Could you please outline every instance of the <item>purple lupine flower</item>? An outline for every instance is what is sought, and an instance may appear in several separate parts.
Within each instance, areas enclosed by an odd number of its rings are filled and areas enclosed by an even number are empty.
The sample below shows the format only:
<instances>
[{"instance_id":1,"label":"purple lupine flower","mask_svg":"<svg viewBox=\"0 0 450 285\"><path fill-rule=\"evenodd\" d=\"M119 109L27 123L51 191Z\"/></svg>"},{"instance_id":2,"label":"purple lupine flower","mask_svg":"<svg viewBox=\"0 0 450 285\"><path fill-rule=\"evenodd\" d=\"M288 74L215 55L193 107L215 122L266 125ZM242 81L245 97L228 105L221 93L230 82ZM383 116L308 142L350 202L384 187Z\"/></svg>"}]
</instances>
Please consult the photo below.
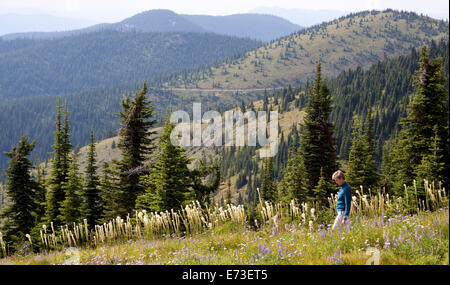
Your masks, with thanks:
<instances>
[{"instance_id":1,"label":"purple lupine flower","mask_svg":"<svg viewBox=\"0 0 450 285\"><path fill-rule=\"evenodd\" d=\"M325 230L320 233L320 234L323 240L326 240L326 236L327 234L326 230Z\"/></svg>"},{"instance_id":2,"label":"purple lupine flower","mask_svg":"<svg viewBox=\"0 0 450 285\"><path fill-rule=\"evenodd\" d=\"M261 258L265 258L266 254L267 254L267 250L264 244L259 244L258 247L258 254L260 257Z\"/></svg>"},{"instance_id":3,"label":"purple lupine flower","mask_svg":"<svg viewBox=\"0 0 450 285\"><path fill-rule=\"evenodd\" d=\"M331 259L336 265L341 263L342 261L341 253L340 252L338 248L334 253L332 257L331 258Z\"/></svg>"},{"instance_id":4,"label":"purple lupine flower","mask_svg":"<svg viewBox=\"0 0 450 285\"><path fill-rule=\"evenodd\" d=\"M398 238L399 242L403 242L404 240L404 238L402 230L400 228L400 233Z\"/></svg>"},{"instance_id":5,"label":"purple lupine flower","mask_svg":"<svg viewBox=\"0 0 450 285\"><path fill-rule=\"evenodd\" d=\"M415 233L415 240L419 242L421 238L418 232L420 230L420 226L418 226L417 228L416 226Z\"/></svg>"},{"instance_id":6,"label":"purple lupine flower","mask_svg":"<svg viewBox=\"0 0 450 285\"><path fill-rule=\"evenodd\" d=\"M281 240L279 243L278 253L278 257L279 256L283 258L282 254L283 246Z\"/></svg>"},{"instance_id":7,"label":"purple lupine flower","mask_svg":"<svg viewBox=\"0 0 450 285\"><path fill-rule=\"evenodd\" d=\"M389 237L389 235L384 232L383 233L384 244L383 248L388 249L390 247L391 243Z\"/></svg>"}]
</instances>

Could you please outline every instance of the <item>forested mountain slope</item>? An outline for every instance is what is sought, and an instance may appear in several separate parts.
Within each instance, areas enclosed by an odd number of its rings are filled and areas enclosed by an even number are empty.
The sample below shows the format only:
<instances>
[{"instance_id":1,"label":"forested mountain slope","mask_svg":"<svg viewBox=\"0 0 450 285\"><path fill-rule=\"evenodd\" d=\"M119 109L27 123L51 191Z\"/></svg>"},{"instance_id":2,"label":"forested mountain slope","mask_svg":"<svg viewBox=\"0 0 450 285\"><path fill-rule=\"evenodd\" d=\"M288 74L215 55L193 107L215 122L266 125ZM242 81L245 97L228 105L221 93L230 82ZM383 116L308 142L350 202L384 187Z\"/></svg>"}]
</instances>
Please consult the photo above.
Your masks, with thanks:
<instances>
[{"instance_id":1,"label":"forested mountain slope","mask_svg":"<svg viewBox=\"0 0 450 285\"><path fill-rule=\"evenodd\" d=\"M115 85L129 81L135 81L151 77L159 74L213 63L241 53L259 46L260 42L252 40L207 33L152 33L134 32L102 31L93 33L84 34L52 40L20 40L10 41L0 40L0 95L0 99L27 97L34 95L69 93L100 86Z\"/></svg>"},{"instance_id":2,"label":"forested mountain slope","mask_svg":"<svg viewBox=\"0 0 450 285\"><path fill-rule=\"evenodd\" d=\"M329 81L329 86L333 99L334 109L331 116L336 129L337 149L342 158L347 158L351 143L352 121L353 113L365 118L370 108L374 117L374 134L377 147L377 161L381 162L383 143L399 130L399 119L406 116L407 107L414 92L413 83L413 77L419 68L419 50L413 49L406 55L389 59L385 59L373 65L367 71L360 68L353 69L342 72L334 79ZM449 40L430 44L430 56L434 58L439 57L443 58L444 73L447 79L446 87L448 91L449 61Z\"/></svg>"}]
</instances>

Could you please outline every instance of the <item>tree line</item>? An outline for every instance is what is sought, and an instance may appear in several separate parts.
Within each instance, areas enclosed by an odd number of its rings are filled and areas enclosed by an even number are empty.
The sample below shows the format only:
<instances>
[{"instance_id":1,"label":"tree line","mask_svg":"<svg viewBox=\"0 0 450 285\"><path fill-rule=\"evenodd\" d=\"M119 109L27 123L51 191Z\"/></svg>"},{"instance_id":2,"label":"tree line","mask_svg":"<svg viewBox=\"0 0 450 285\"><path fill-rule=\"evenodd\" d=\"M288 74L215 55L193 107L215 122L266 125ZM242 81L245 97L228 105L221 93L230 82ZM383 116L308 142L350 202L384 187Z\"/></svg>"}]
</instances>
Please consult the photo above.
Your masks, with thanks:
<instances>
[{"instance_id":1,"label":"tree line","mask_svg":"<svg viewBox=\"0 0 450 285\"><path fill-rule=\"evenodd\" d=\"M206 165L201 163L198 168L188 169L191 160L186 155L186 149L171 144L170 134L175 125L169 121L171 109L167 111L162 133L158 140L153 129L156 123L155 110L148 98L146 82L143 88L133 96L124 97L121 103L122 111L116 114L120 119L119 142L117 146L121 151L122 155L120 159L104 163L98 167L94 132L91 128L90 140L85 173L80 173L77 158L70 140L70 126L68 116L69 112L67 104L63 107L58 99L56 119L56 128L50 166L51 170L47 178L43 168L38 169L36 174L32 174L33 165L28 157L34 148L36 141L31 142L23 135L18 144L5 154L10 158L7 173L6 193L10 201L1 214L2 221L1 232L9 247L9 252L22 250L26 235L30 236L39 248L40 234L43 227L50 227L57 232L62 226L83 223L91 229L97 224L110 221L118 216L125 217L130 214L133 219L135 210L162 211L176 209L197 199L203 206L210 203L210 196L219 186L221 177L219 168L217 164Z\"/></svg>"},{"instance_id":2,"label":"tree line","mask_svg":"<svg viewBox=\"0 0 450 285\"><path fill-rule=\"evenodd\" d=\"M251 207L261 200L289 202L292 198L300 202L313 202L326 207L328 203L327 199L337 188L331 181L331 174L339 168L345 169L347 182L357 191L361 184L369 194L376 194L379 189L391 195L412 197L417 194L417 201L425 199L424 179L437 187L441 186L448 189L448 98L448 83L445 78L447 73L445 59L436 55L439 49L433 43L430 48L423 46L417 59L419 67L411 77L413 95L410 102L405 107L405 116L398 122L397 131L390 137L377 137L373 126L381 124L371 110L379 109L366 102L367 109L360 113L354 110L350 121L351 133L340 131L345 134L340 140L349 142L349 149L339 156L335 128L332 116L333 100L341 97L330 93L326 82L321 76L321 63L317 65L315 81L303 90L298 89L291 106L298 106L300 98L307 94L306 116L303 123L298 126L293 126L289 135L281 138L279 153L274 158L259 159L255 148L247 148L223 150L222 166L228 170L227 175L237 175L236 189L247 185L245 204ZM378 157L377 144L382 141L382 167L378 166ZM440 45L442 50L449 45L441 41ZM278 97L274 96L273 103L278 102ZM392 64L385 61L384 66ZM332 91L337 90L334 84ZM400 59L405 62L405 56ZM270 105L269 109L276 108ZM346 112L351 114L352 110Z\"/></svg>"},{"instance_id":3,"label":"tree line","mask_svg":"<svg viewBox=\"0 0 450 285\"><path fill-rule=\"evenodd\" d=\"M10 158L6 191L11 203L2 212L3 222L2 231L11 248L20 248L20 242L28 232L39 241L39 232L43 225L51 225L57 229L62 225L85 220L89 226L120 216L132 215L135 210L161 211L174 209L192 200L198 200L204 205L210 203L211 194L217 190L221 180L220 165L201 163L194 171L188 168L190 161L183 148L171 144L170 135L174 125L168 120L171 110L167 110L162 134L157 146L151 128L157 123L154 119L154 107L148 102L146 83L143 88L132 98L126 97L121 101L122 111L117 114L121 120L119 148L122 152L122 159L103 164L101 174L97 170L94 137L91 131L87 168L83 177L79 174L77 162L70 142L67 104L63 112L58 101L56 127L50 176L47 180L41 170L34 178L30 171L33 166L27 157L36 145L23 136L18 145L5 154ZM418 200L426 198L423 180L448 188L448 92L442 58L430 56L429 48L423 47L420 52L419 67L414 76L414 95L408 106L406 117L400 122L400 130L391 141L386 141L381 174L377 169L375 161L376 156L372 113L369 109L366 116L353 116L350 153L345 169L348 182L355 190L361 185L374 192L381 188L386 192L398 196L408 195L417 190L416 196ZM288 150L279 152L288 159L265 158L261 163L250 163L251 171L261 174L242 178L253 188L248 191L247 203L250 207L259 201L288 202L292 199L302 202L314 203L322 207L328 207L327 198L336 190L330 179L332 173L342 166L337 154L334 125L331 120L333 97L322 74L322 67L319 59L314 82L303 90L288 88L273 99L285 107L306 103L304 122L299 126L294 126L286 141ZM233 155L227 156L251 161L255 155L255 150L232 149ZM263 109L269 110L273 107L265 95L263 101ZM274 162L283 164L277 178L274 174ZM231 200L230 185L228 180L227 202ZM236 170L231 169L224 177L228 177ZM244 112L247 107L243 102L240 107ZM238 202L245 202L241 195ZM300 92L300 96L294 96L295 92ZM417 188L412 186L415 179ZM255 109L252 102L249 108Z\"/></svg>"}]
</instances>

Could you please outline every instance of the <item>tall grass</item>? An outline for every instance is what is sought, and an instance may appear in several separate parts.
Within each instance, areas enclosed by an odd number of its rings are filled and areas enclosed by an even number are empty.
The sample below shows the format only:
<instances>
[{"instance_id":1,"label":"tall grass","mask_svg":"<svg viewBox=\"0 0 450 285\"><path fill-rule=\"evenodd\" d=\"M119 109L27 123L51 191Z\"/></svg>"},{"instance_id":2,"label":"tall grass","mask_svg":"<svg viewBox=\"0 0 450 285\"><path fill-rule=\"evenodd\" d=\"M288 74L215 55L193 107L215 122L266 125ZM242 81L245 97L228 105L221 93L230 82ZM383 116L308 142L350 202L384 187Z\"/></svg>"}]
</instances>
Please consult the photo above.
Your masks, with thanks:
<instances>
[{"instance_id":1,"label":"tall grass","mask_svg":"<svg viewBox=\"0 0 450 285\"><path fill-rule=\"evenodd\" d=\"M185 236L216 228L226 223L231 223L235 226L245 229L249 223L250 211L245 211L243 205L237 205L228 204L223 207L216 205L202 207L197 200L176 211L174 210L162 212L137 211L132 219L129 214L125 220L119 217L101 225L95 225L91 230L85 219L82 223L62 226L56 232L52 222L49 227L45 224L40 231L40 236L43 250L47 251L58 250L68 247L93 248L124 242L131 240L148 239L167 236ZM437 187L425 180L426 200L419 200L416 193L414 197L391 197L380 190L374 195L360 187L352 198L351 216L375 217L380 215L387 216L409 213L413 210L419 212L434 210L444 206L448 206L448 198L445 191L441 186ZM259 215L255 223L260 228L268 227L274 232L279 230L279 225L290 221L312 230L318 223L329 220L329 215L334 215L337 201L337 195L332 195L328 198L329 208L321 208L315 203L299 203L293 200L288 204L270 202L261 200L255 209ZM7 250L0 231L0 250L3 256L7 256ZM33 244L30 235L26 235L29 243Z\"/></svg>"}]
</instances>

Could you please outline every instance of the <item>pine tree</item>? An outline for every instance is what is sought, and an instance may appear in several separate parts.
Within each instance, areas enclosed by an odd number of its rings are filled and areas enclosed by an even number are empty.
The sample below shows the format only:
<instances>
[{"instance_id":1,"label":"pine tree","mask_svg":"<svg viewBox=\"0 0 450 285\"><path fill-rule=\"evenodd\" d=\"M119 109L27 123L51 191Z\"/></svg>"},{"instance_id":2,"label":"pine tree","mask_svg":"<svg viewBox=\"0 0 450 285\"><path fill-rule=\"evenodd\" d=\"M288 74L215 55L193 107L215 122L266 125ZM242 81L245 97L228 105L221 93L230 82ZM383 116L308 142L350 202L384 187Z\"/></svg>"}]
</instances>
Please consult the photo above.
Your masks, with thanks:
<instances>
[{"instance_id":1,"label":"pine tree","mask_svg":"<svg viewBox=\"0 0 450 285\"><path fill-rule=\"evenodd\" d=\"M276 187L273 180L273 166L272 157L266 157L264 163L264 170L262 183L261 192L262 199L265 201L272 202L276 202L277 197L276 188Z\"/></svg>"},{"instance_id":2,"label":"pine tree","mask_svg":"<svg viewBox=\"0 0 450 285\"><path fill-rule=\"evenodd\" d=\"M101 207L103 211L101 218L101 222L105 223L117 217L116 213L118 208L120 204L120 200L121 195L117 195L121 190L119 186L119 165L118 160L114 159L110 162L103 162L101 175L99 185L100 192L102 204Z\"/></svg>"},{"instance_id":3,"label":"pine tree","mask_svg":"<svg viewBox=\"0 0 450 285\"><path fill-rule=\"evenodd\" d=\"M67 103L65 104L64 117L64 123L62 131L62 141L61 145L62 153L65 154L61 157L62 159L62 170L65 176L67 177L68 175L70 166L71 166L71 159L73 156L71 155L72 151L72 145L70 141L70 129L68 115L69 114L68 110Z\"/></svg>"},{"instance_id":4,"label":"pine tree","mask_svg":"<svg viewBox=\"0 0 450 285\"><path fill-rule=\"evenodd\" d=\"M375 142L373 134L373 124L372 111L373 110L369 109L364 126L364 139L366 143L366 149L365 156L366 160L365 167L365 177L364 186L371 189L372 193L374 194L377 192L376 187L379 186L380 175L377 173L376 158L376 151Z\"/></svg>"},{"instance_id":5,"label":"pine tree","mask_svg":"<svg viewBox=\"0 0 450 285\"><path fill-rule=\"evenodd\" d=\"M313 189L313 193L315 194L315 201L320 203L318 204L322 206L328 205L327 204L327 198L329 193L335 192L335 188L331 181L330 177L329 176L325 176L323 169L321 169L319 182L318 182L317 186Z\"/></svg>"},{"instance_id":6,"label":"pine tree","mask_svg":"<svg viewBox=\"0 0 450 285\"><path fill-rule=\"evenodd\" d=\"M326 86L324 81L321 76L321 64L319 59L316 70L316 76L312 90L309 92L310 96L306 109L306 115L304 120L300 150L305 166L305 184L309 192L316 188L320 178L322 168L324 177L330 177L337 168L335 146L333 138L334 126L329 122L329 118L331 111L331 99L328 88ZM323 197L315 197L319 200L324 200ZM326 193L327 196L332 193Z\"/></svg>"},{"instance_id":7,"label":"pine tree","mask_svg":"<svg viewBox=\"0 0 450 285\"><path fill-rule=\"evenodd\" d=\"M306 202L307 189L306 188L303 179L304 171L304 165L301 157L295 150L292 146L289 151L288 160L287 165L285 169L283 178L280 184L279 188L280 195L279 193L280 200L288 204L292 199L296 199L298 203Z\"/></svg>"},{"instance_id":8,"label":"pine tree","mask_svg":"<svg viewBox=\"0 0 450 285\"><path fill-rule=\"evenodd\" d=\"M50 178L48 182L49 189L47 193L46 202L47 200L46 215L46 222L48 223L53 222L55 226L59 226L62 224L60 208L65 198L65 193L63 186L68 180L68 175L70 159L69 156L71 146L69 138L69 130L67 104L65 107L65 115L64 126L62 126L61 119L61 110L60 99L58 98L57 114L55 138L53 147L54 151L51 153L53 156L51 168Z\"/></svg>"},{"instance_id":9,"label":"pine tree","mask_svg":"<svg viewBox=\"0 0 450 285\"><path fill-rule=\"evenodd\" d=\"M27 157L34 148L36 141L29 143L26 137L22 136L19 142L18 146L13 147L11 152L4 152L10 159L8 168L6 172L7 177L6 192L10 200L9 204L2 212L0 216L3 219L1 231L5 240L9 245L10 249L16 249L20 242L25 241L25 235L30 233L35 221L34 216L34 211L36 210L35 197L35 193L37 186L31 175L32 164Z\"/></svg>"},{"instance_id":10,"label":"pine tree","mask_svg":"<svg viewBox=\"0 0 450 285\"><path fill-rule=\"evenodd\" d=\"M256 198L255 195L256 189L254 188L254 184L252 180L252 175L249 175L249 180L248 180L246 192L247 196L247 202L251 205Z\"/></svg>"},{"instance_id":11,"label":"pine tree","mask_svg":"<svg viewBox=\"0 0 450 285\"><path fill-rule=\"evenodd\" d=\"M241 100L241 104L240 108L242 113L245 113L246 112L246 108L245 105L244 100Z\"/></svg>"},{"instance_id":12,"label":"pine tree","mask_svg":"<svg viewBox=\"0 0 450 285\"><path fill-rule=\"evenodd\" d=\"M227 191L226 193L225 204L231 204L232 195L231 192L231 181L229 177L227 184Z\"/></svg>"},{"instance_id":13,"label":"pine tree","mask_svg":"<svg viewBox=\"0 0 450 285\"><path fill-rule=\"evenodd\" d=\"M171 144L171 133L175 125L169 121L169 116L170 110L166 116L165 123L162 134L160 138L160 145L161 151L158 159L152 166L149 174L142 177L141 182L146 188L145 193L139 196L136 201L136 208L141 209L145 209L151 211L162 211L180 208L184 203L192 198L192 194L189 188L191 181L189 177L189 170L187 166L191 161L186 156L186 150L182 147Z\"/></svg>"},{"instance_id":14,"label":"pine tree","mask_svg":"<svg viewBox=\"0 0 450 285\"><path fill-rule=\"evenodd\" d=\"M356 114L353 119L352 145L349 152L348 168L346 177L349 185L359 188L361 184L365 189L371 189L372 194L376 193L376 187L378 184L379 177L376 171L375 156L375 149L373 143L374 143L371 119L371 112L369 111L365 123L363 124Z\"/></svg>"},{"instance_id":15,"label":"pine tree","mask_svg":"<svg viewBox=\"0 0 450 285\"><path fill-rule=\"evenodd\" d=\"M102 211L103 211L101 198L99 186L99 179L97 175L96 156L95 143L95 139L93 130L91 129L90 135L90 139L89 150L87 156L87 162L85 178L85 183L83 195L84 197L83 208L82 212L83 218L87 219L87 222L90 227L93 227L101 219Z\"/></svg>"},{"instance_id":16,"label":"pine tree","mask_svg":"<svg viewBox=\"0 0 450 285\"><path fill-rule=\"evenodd\" d=\"M352 186L359 188L361 184L366 188L365 181L365 174L366 162L367 160L365 156L367 149L366 141L364 139L362 121L355 115L353 119L352 145L349 152L348 169L346 175L347 182Z\"/></svg>"},{"instance_id":17,"label":"pine tree","mask_svg":"<svg viewBox=\"0 0 450 285\"><path fill-rule=\"evenodd\" d=\"M200 166L196 169L190 171L189 176L191 182L189 186L193 191L194 199L198 201L202 206L211 204L211 194L215 192L219 188L221 177L219 165L215 163L209 166L205 165L205 163L200 160ZM208 178L212 181L209 183L202 182L209 179Z\"/></svg>"},{"instance_id":18,"label":"pine tree","mask_svg":"<svg viewBox=\"0 0 450 285\"><path fill-rule=\"evenodd\" d=\"M69 170L68 181L62 185L65 192L65 200L62 202L60 211L62 216L61 219L64 224L71 225L80 222L81 218L81 213L80 209L82 200L83 183L79 171L79 167L76 156L73 152L71 163Z\"/></svg>"},{"instance_id":19,"label":"pine tree","mask_svg":"<svg viewBox=\"0 0 450 285\"><path fill-rule=\"evenodd\" d=\"M120 204L116 210L116 215L125 216L129 213L133 213L135 206L136 198L144 192L145 188L139 182L141 174L139 168L143 167L144 162L153 151L155 147L153 144L154 138L150 138L155 132L149 130L156 124L156 120L152 119L154 115L154 108L146 98L147 90L145 81L143 87L133 99L129 97L124 98L121 103L123 110L118 115L121 119L121 127L119 131L120 138L118 146L122 152L122 159L120 162L120 183L121 191L118 193Z\"/></svg>"},{"instance_id":20,"label":"pine tree","mask_svg":"<svg viewBox=\"0 0 450 285\"><path fill-rule=\"evenodd\" d=\"M429 153L423 156L421 163L416 169L417 189L418 193L425 193L424 180L428 180L430 184L433 183L437 186L441 182L445 180L441 173L444 173L445 165L442 158L442 151L440 148L441 144L440 139L437 133L437 125L434 130L435 130L435 134L433 142L430 146L430 150Z\"/></svg>"},{"instance_id":21,"label":"pine tree","mask_svg":"<svg viewBox=\"0 0 450 285\"><path fill-rule=\"evenodd\" d=\"M238 191L237 205L243 205L244 203L244 201L241 193L239 192Z\"/></svg>"},{"instance_id":22,"label":"pine tree","mask_svg":"<svg viewBox=\"0 0 450 285\"><path fill-rule=\"evenodd\" d=\"M422 164L423 159L427 160L432 153L431 147L436 138L439 143L437 147L438 151L435 157L439 159L436 163L443 163L444 166L437 175L443 179L444 187L448 188L448 170L449 149L448 92L445 88L445 79L443 74L442 59L438 58L430 60L428 48L424 46L421 51L420 56L419 69L414 77L415 94L413 99L409 105L407 117L401 120L402 129L399 135L398 142L392 149L392 164L396 165L391 178L394 182L394 191L398 194L402 193L403 184L411 184L417 172L417 168ZM424 199L424 192L418 191L419 197Z\"/></svg>"},{"instance_id":23,"label":"pine tree","mask_svg":"<svg viewBox=\"0 0 450 285\"><path fill-rule=\"evenodd\" d=\"M36 206L35 215L36 213L35 218L36 224L40 223L45 216L46 198L46 192L45 183L46 185L45 176L45 167L39 167L37 170L36 181L37 185L35 199Z\"/></svg>"},{"instance_id":24,"label":"pine tree","mask_svg":"<svg viewBox=\"0 0 450 285\"><path fill-rule=\"evenodd\" d=\"M383 181L382 184L382 188L384 193L388 193L391 192L392 185L392 181L389 178L394 176L394 166L392 162L392 156L393 152L392 149L393 141L389 140L384 143L383 147L381 168Z\"/></svg>"},{"instance_id":25,"label":"pine tree","mask_svg":"<svg viewBox=\"0 0 450 285\"><path fill-rule=\"evenodd\" d=\"M6 194L4 193L5 189L4 191L4 187L0 182L0 211L2 210L5 205L6 201Z\"/></svg>"}]
</instances>

